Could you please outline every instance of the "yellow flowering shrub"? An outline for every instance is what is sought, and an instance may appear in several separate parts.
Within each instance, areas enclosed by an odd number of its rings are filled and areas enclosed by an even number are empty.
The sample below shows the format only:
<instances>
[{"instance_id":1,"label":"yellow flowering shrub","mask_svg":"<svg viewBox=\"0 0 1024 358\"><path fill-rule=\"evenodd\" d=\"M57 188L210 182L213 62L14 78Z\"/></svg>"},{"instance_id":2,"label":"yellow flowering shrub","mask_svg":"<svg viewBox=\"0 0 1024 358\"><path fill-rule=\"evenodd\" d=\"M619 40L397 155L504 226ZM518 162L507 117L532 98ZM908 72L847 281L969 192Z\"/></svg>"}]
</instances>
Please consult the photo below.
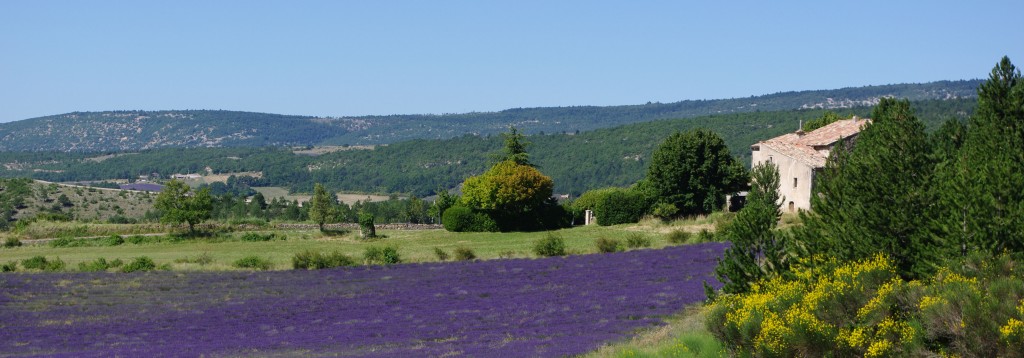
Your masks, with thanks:
<instances>
[{"instance_id":1,"label":"yellow flowering shrub","mask_svg":"<svg viewBox=\"0 0 1024 358\"><path fill-rule=\"evenodd\" d=\"M751 285L752 291L745 294L721 295L712 303L706 324L711 332L737 356L793 357L798 356L852 356L873 357L896 356L1024 356L1024 265L1019 265L1006 255L996 257L968 258L940 269L932 277L917 281L906 281L899 277L892 261L883 256L840 265L829 259L813 258L795 266L790 279L776 278Z\"/></svg>"}]
</instances>

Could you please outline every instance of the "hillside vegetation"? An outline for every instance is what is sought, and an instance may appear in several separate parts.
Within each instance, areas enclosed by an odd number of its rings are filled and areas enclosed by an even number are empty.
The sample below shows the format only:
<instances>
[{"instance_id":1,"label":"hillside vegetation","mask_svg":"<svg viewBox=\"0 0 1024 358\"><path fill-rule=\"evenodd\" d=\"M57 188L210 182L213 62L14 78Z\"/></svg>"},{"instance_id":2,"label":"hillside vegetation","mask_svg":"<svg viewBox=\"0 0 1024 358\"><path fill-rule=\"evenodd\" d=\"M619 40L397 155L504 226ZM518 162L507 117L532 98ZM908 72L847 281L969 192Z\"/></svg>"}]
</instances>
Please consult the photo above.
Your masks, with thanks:
<instances>
[{"instance_id":1,"label":"hillside vegetation","mask_svg":"<svg viewBox=\"0 0 1024 358\"><path fill-rule=\"evenodd\" d=\"M422 196L431 195L439 187L452 188L469 176L480 174L492 163L493 157L501 148L501 136L465 136L444 140L419 139L362 150L336 151L317 156L297 155L289 148L172 148L147 150L128 155L45 152L0 152L0 177L29 177L56 182L134 178L141 174L160 173L166 178L175 173L196 173L208 167L219 173L262 172L263 176L251 185L289 187L292 192L311 192L314 182L320 182L333 191L404 193ZM655 146L671 133L696 128L706 128L720 134L735 156L749 164L749 146L758 141L795 130L800 124L822 116L826 110L807 109L766 112L739 113L647 122L578 133L532 135L525 138L530 144L531 160L555 182L555 192L579 194L593 188L630 185L642 177ZM964 120L973 110L977 102L973 99L913 101L915 111L928 128L937 128L942 121L952 118ZM871 107L855 107L839 111L841 115L869 116Z\"/></svg>"},{"instance_id":2,"label":"hillside vegetation","mask_svg":"<svg viewBox=\"0 0 1024 358\"><path fill-rule=\"evenodd\" d=\"M216 110L130 111L76 112L0 124L0 151L45 151L78 152L130 151L160 148L235 147L310 145L360 145L393 143L415 139L448 139L466 134L483 135L496 134L513 125L527 133L572 133L663 119L800 109L841 109L875 105L880 98L889 96L914 100L974 98L979 81L942 81L923 84L907 84L781 93L743 98L712 100L690 100L671 103L650 103L641 105L516 108L497 112L433 115L403 115L327 118Z\"/></svg>"}]
</instances>

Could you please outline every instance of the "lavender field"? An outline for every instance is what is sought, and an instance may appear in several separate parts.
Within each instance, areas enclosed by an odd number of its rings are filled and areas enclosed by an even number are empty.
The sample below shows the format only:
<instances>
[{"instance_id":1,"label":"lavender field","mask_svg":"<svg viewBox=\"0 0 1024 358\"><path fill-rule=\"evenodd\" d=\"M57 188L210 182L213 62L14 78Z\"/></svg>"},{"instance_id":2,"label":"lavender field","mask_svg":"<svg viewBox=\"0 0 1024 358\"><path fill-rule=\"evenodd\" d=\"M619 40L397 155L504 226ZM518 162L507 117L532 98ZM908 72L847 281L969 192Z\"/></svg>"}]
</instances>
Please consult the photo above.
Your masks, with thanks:
<instances>
[{"instance_id":1,"label":"lavender field","mask_svg":"<svg viewBox=\"0 0 1024 358\"><path fill-rule=\"evenodd\" d=\"M89 356L383 356L559 356L581 354L629 336L638 329L662 324L662 318L704 298L703 281L718 286L711 271L726 245L715 243L608 254L548 258L375 266L314 271L246 272L155 272L135 274L97 273L28 273L0 275L0 355Z\"/></svg>"}]
</instances>

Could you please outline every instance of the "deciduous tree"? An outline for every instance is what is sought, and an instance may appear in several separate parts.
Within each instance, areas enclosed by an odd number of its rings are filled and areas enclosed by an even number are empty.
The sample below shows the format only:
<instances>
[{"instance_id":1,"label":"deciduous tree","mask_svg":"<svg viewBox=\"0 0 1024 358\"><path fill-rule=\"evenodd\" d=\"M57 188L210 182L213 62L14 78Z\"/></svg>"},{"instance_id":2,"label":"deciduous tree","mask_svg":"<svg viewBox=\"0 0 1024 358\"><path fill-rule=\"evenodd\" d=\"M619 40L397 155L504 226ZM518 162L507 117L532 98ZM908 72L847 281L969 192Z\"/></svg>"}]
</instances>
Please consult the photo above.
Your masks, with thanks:
<instances>
[{"instance_id":1,"label":"deciduous tree","mask_svg":"<svg viewBox=\"0 0 1024 358\"><path fill-rule=\"evenodd\" d=\"M726 194L738 192L745 186L748 176L746 169L731 155L723 140L716 133L703 129L690 130L692 131L674 133L661 144L653 153L646 178L648 191L661 202L673 204L678 208L681 215L706 214L723 207Z\"/></svg>"},{"instance_id":2,"label":"deciduous tree","mask_svg":"<svg viewBox=\"0 0 1024 358\"><path fill-rule=\"evenodd\" d=\"M195 232L194 226L209 218L213 207L212 198L207 187L194 192L186 183L176 180L171 180L161 191L156 199L155 207L162 212L161 221L165 223L187 223L191 234Z\"/></svg>"}]
</instances>

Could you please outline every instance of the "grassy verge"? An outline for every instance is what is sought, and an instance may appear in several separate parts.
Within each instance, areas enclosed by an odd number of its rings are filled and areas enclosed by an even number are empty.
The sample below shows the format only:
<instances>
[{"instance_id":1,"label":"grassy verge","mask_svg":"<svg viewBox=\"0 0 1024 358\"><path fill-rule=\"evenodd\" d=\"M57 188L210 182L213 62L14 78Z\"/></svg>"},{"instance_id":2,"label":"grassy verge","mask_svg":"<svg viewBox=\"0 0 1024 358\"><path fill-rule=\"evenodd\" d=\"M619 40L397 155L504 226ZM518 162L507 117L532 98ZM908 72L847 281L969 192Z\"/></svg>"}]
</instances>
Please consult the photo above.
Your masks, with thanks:
<instances>
[{"instance_id":1,"label":"grassy verge","mask_svg":"<svg viewBox=\"0 0 1024 358\"><path fill-rule=\"evenodd\" d=\"M726 357L728 353L721 343L704 326L706 311L702 305L695 305L688 308L678 315L670 318L667 325L654 329L642 332L628 341L603 347L597 351L586 356L588 358L637 357Z\"/></svg>"}]
</instances>

